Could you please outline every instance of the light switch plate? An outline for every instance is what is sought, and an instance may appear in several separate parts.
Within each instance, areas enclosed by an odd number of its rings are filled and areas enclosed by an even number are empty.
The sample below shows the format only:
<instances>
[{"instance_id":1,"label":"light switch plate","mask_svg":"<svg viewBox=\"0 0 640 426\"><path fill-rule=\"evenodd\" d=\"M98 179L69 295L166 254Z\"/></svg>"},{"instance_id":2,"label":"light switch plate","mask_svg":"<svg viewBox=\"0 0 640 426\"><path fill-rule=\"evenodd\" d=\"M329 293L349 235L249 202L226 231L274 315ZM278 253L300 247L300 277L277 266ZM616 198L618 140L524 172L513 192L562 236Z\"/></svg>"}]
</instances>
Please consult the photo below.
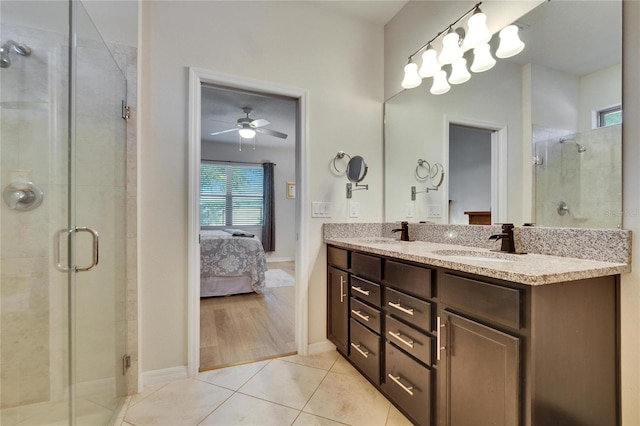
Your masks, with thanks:
<instances>
[{"instance_id":1,"label":"light switch plate","mask_svg":"<svg viewBox=\"0 0 640 426\"><path fill-rule=\"evenodd\" d=\"M358 202L350 201L349 208L349 217L352 218L357 218L359 215L359 204Z\"/></svg>"},{"instance_id":2,"label":"light switch plate","mask_svg":"<svg viewBox=\"0 0 640 426\"><path fill-rule=\"evenodd\" d=\"M428 217L433 218L438 218L442 216L441 205L439 204L428 205Z\"/></svg>"},{"instance_id":3,"label":"light switch plate","mask_svg":"<svg viewBox=\"0 0 640 426\"><path fill-rule=\"evenodd\" d=\"M414 208L413 203L407 203L406 206L406 217L408 218L412 218L414 215Z\"/></svg>"},{"instance_id":4,"label":"light switch plate","mask_svg":"<svg viewBox=\"0 0 640 426\"><path fill-rule=\"evenodd\" d=\"M312 202L312 208L311 217L328 218L332 217L332 204L329 202Z\"/></svg>"}]
</instances>

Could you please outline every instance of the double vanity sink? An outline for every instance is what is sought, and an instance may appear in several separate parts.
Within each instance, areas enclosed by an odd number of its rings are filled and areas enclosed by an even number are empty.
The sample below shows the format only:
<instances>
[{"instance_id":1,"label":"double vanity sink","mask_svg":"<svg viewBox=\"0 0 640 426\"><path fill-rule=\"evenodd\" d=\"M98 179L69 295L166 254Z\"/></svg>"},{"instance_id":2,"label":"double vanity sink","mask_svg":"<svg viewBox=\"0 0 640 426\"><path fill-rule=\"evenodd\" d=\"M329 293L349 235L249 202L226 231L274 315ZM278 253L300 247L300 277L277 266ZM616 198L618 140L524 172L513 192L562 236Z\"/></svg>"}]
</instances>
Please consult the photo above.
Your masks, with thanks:
<instances>
[{"instance_id":1,"label":"double vanity sink","mask_svg":"<svg viewBox=\"0 0 640 426\"><path fill-rule=\"evenodd\" d=\"M486 424L509 426L524 425L615 425L621 423L618 400L620 351L619 344L619 274L630 271L630 264L624 261L630 252L630 235L624 231L582 234L571 231L516 229L518 251L529 251L526 255L495 251L501 244L486 242L488 236L496 233L496 226L466 226L414 225L411 230L416 241L401 241L391 236L393 224L325 224L324 240L327 245L327 337L350 363L416 425L445 425ZM562 237L559 246L550 246L543 236ZM566 251L583 258L564 257ZM577 234L578 241L566 240Z\"/></svg>"}]
</instances>

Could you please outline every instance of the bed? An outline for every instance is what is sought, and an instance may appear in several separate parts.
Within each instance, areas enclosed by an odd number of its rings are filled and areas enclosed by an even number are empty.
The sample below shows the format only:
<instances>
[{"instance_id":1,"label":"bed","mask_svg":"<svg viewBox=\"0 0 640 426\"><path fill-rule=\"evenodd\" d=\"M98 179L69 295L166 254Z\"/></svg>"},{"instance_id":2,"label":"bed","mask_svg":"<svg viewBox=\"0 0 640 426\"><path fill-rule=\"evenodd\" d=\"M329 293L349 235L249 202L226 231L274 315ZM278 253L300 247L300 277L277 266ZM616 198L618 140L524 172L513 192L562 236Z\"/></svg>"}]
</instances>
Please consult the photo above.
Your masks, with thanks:
<instances>
[{"instance_id":1,"label":"bed","mask_svg":"<svg viewBox=\"0 0 640 426\"><path fill-rule=\"evenodd\" d=\"M200 277L201 297L222 296L251 292L262 293L265 285L265 272L267 268L266 257L262 244L258 238L249 236L233 236L235 230L202 230L200 234Z\"/></svg>"}]
</instances>

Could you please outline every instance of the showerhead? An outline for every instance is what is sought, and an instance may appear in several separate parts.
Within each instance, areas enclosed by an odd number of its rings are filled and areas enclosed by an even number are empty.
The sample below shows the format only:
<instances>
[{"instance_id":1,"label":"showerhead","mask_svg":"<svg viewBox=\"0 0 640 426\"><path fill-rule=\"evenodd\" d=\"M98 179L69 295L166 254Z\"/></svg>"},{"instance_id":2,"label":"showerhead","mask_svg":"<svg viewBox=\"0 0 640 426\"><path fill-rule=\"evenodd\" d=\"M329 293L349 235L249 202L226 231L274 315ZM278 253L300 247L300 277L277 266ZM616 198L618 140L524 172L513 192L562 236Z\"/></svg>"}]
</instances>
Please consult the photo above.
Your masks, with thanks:
<instances>
[{"instance_id":1,"label":"showerhead","mask_svg":"<svg viewBox=\"0 0 640 426\"><path fill-rule=\"evenodd\" d=\"M11 61L9 55L11 51L12 51L22 56L30 56L31 50L27 45L19 44L12 40L8 40L7 42L3 44L0 48L0 68L7 68L11 66Z\"/></svg>"},{"instance_id":2,"label":"showerhead","mask_svg":"<svg viewBox=\"0 0 640 426\"><path fill-rule=\"evenodd\" d=\"M576 142L575 139L571 138L560 138L559 141L559 143L572 142L577 146L577 149L579 153L583 153L583 152L587 151L587 148L583 145Z\"/></svg>"}]
</instances>

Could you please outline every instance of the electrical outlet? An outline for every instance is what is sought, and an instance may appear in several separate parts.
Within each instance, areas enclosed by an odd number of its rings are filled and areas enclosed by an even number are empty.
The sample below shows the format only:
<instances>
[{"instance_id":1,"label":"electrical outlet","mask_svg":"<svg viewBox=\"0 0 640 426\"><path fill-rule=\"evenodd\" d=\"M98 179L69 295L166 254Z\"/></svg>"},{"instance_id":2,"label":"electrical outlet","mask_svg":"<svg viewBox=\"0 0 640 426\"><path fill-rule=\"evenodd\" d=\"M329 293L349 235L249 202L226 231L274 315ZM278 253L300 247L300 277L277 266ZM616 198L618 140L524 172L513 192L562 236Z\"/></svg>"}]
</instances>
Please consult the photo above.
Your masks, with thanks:
<instances>
[{"instance_id":1,"label":"electrical outlet","mask_svg":"<svg viewBox=\"0 0 640 426\"><path fill-rule=\"evenodd\" d=\"M352 218L357 218L359 215L359 203L357 202L351 201L349 207L349 217Z\"/></svg>"},{"instance_id":2,"label":"electrical outlet","mask_svg":"<svg viewBox=\"0 0 640 426\"><path fill-rule=\"evenodd\" d=\"M407 203L406 206L406 217L408 218L412 218L414 215L414 208L413 203Z\"/></svg>"},{"instance_id":3,"label":"electrical outlet","mask_svg":"<svg viewBox=\"0 0 640 426\"><path fill-rule=\"evenodd\" d=\"M428 217L433 218L439 218L442 216L441 205L439 204L435 204L433 205L429 205L428 208Z\"/></svg>"}]
</instances>

